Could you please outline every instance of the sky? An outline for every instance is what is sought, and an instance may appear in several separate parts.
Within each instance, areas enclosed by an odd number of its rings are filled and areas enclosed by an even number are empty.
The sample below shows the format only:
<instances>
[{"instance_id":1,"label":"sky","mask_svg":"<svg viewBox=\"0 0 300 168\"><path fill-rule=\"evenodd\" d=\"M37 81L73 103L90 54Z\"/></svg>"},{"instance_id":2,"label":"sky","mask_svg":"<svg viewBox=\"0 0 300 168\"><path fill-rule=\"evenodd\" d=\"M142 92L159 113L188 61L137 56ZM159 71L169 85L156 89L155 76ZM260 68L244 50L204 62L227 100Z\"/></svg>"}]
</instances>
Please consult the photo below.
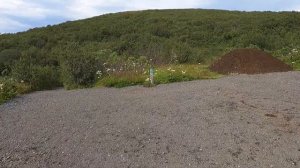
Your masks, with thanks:
<instances>
[{"instance_id":1,"label":"sky","mask_svg":"<svg viewBox=\"0 0 300 168\"><path fill-rule=\"evenodd\" d=\"M300 11L300 0L0 0L0 33L14 33L27 30L31 28L40 27L61 23L67 21L82 19L109 13L137 10L156 9L174 9L191 8L214 9L234 10L251 11Z\"/></svg>"}]
</instances>

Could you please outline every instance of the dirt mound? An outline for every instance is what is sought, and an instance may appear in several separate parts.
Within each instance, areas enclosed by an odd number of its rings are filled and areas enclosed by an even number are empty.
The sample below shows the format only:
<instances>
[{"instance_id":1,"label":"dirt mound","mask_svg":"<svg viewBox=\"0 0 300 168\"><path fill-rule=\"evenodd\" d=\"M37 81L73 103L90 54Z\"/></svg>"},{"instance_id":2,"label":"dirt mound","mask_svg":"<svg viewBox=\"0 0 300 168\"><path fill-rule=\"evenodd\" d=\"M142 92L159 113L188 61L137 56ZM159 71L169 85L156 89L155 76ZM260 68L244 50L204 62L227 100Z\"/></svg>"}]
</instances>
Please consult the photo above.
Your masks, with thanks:
<instances>
[{"instance_id":1,"label":"dirt mound","mask_svg":"<svg viewBox=\"0 0 300 168\"><path fill-rule=\"evenodd\" d=\"M279 72L291 71L292 69L290 66L286 64L272 56L272 55L260 50L256 49L236 49L238 50L234 50L227 54L210 66L210 70L223 74L235 73L244 74L256 74L260 73Z\"/></svg>"}]
</instances>

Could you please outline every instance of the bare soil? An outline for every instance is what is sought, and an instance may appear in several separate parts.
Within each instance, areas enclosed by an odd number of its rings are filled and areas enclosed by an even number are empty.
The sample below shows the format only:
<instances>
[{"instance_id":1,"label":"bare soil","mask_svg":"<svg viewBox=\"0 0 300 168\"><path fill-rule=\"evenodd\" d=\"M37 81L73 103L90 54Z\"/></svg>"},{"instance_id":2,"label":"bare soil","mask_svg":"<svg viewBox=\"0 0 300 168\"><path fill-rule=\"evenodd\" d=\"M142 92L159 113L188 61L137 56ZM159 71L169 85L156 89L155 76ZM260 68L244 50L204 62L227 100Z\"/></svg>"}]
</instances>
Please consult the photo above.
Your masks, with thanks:
<instances>
[{"instance_id":1,"label":"bare soil","mask_svg":"<svg viewBox=\"0 0 300 168\"><path fill-rule=\"evenodd\" d=\"M99 168L119 168L124 167L139 168L154 168L161 167L180 168L184 167L205 168L241 167L246 168L260 167L269 168L299 168L300 164L300 72L287 72L258 75L239 75L226 77L216 80L207 80L161 85L153 88L133 87L118 89L106 88L69 91L61 90L37 92L22 96L12 101L0 106L0 167L33 168L54 168L63 167L82 168L86 167Z\"/></svg>"},{"instance_id":2,"label":"bare soil","mask_svg":"<svg viewBox=\"0 0 300 168\"><path fill-rule=\"evenodd\" d=\"M211 65L210 69L213 71L223 74L237 73L240 74L257 74L264 73L277 72L281 72L292 71L292 68L288 65L274 57L272 55L260 50L256 49L238 49L230 52L222 57L213 64Z\"/></svg>"}]
</instances>

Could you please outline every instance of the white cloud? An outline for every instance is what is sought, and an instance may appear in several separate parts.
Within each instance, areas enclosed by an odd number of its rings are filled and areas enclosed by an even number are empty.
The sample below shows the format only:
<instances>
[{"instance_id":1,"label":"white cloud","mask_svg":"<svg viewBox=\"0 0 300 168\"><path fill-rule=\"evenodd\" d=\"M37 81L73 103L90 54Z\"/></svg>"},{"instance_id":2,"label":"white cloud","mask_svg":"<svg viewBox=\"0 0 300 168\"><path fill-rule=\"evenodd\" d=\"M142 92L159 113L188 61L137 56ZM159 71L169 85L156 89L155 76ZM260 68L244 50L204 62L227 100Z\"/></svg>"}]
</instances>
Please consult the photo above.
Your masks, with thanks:
<instances>
[{"instance_id":1,"label":"white cloud","mask_svg":"<svg viewBox=\"0 0 300 168\"><path fill-rule=\"evenodd\" d=\"M48 9L47 10L47 6L43 6L42 4L31 2L27 0L0 0L0 16L5 16L3 15L9 16L20 17L34 19L43 19L48 15L56 12L52 11L54 10Z\"/></svg>"},{"instance_id":2,"label":"white cloud","mask_svg":"<svg viewBox=\"0 0 300 168\"><path fill-rule=\"evenodd\" d=\"M122 11L141 10L148 9L160 9L183 8L196 8L201 7L203 8L210 4L215 0L147 0L79 0L11 0L0 0L0 17L1 21L0 28L0 32L11 29L13 33L16 30L23 30L21 29L16 29L11 25L15 25L17 27L30 27L29 25L25 25L19 22L21 20L25 22L35 22L44 21L50 17L63 18L59 20L70 20L81 19L99 15L107 13Z\"/></svg>"},{"instance_id":3,"label":"white cloud","mask_svg":"<svg viewBox=\"0 0 300 168\"><path fill-rule=\"evenodd\" d=\"M128 3L127 7L130 9L134 9L138 10L143 9L157 9L176 8L191 8L200 7L204 7L210 4L213 1L205 0L186 0L182 1L166 0L150 0L144 1L134 0L130 0L133 2L129 3Z\"/></svg>"},{"instance_id":4,"label":"white cloud","mask_svg":"<svg viewBox=\"0 0 300 168\"><path fill-rule=\"evenodd\" d=\"M296 7L292 10L300 12L300 5Z\"/></svg>"},{"instance_id":5,"label":"white cloud","mask_svg":"<svg viewBox=\"0 0 300 168\"><path fill-rule=\"evenodd\" d=\"M191 8L204 7L212 3L214 0L153 0L125 0L127 1L119 0L67 0L63 1L57 0L0 0L0 16L2 15L27 18L32 19L44 19L48 16L58 16L70 19L80 19L98 15L106 13L115 12L120 10L125 11L133 10L154 9L186 8Z\"/></svg>"},{"instance_id":6,"label":"white cloud","mask_svg":"<svg viewBox=\"0 0 300 168\"><path fill-rule=\"evenodd\" d=\"M0 16L0 33L5 33L14 32L30 28L30 25L24 24L15 20L9 19L10 18Z\"/></svg>"},{"instance_id":7,"label":"white cloud","mask_svg":"<svg viewBox=\"0 0 300 168\"><path fill-rule=\"evenodd\" d=\"M196 8L203 7L203 8L207 6L213 2L213 0L171 0L129 0L125 1L119 0L99 0L95 1L91 0L74 0L69 2L69 6L66 8L68 12L67 17L74 19L77 19L89 17L106 13L113 12L116 10L128 11L133 10L156 9L171 9L178 8L176 9L183 8Z\"/></svg>"},{"instance_id":8,"label":"white cloud","mask_svg":"<svg viewBox=\"0 0 300 168\"><path fill-rule=\"evenodd\" d=\"M20 21L28 24L30 23L34 23L34 25L41 25L43 23L53 24L57 22L54 21L50 23L48 19L63 21L61 20L72 20L81 19L108 13L123 11L141 10L150 9L169 9L192 8L212 8L214 7L220 9L243 9L242 3L243 4L250 2L251 9L260 9L259 6L267 6L266 9L270 8L270 10L278 10L279 7L288 10L300 11L300 3L296 0L268 0L264 1L252 0L254 1L246 0L225 0L227 1L219 0L0 0L0 33L4 30L15 30L12 25L19 27L29 27L29 25L22 24ZM258 5L259 3L263 2L263 5ZM21 31L25 29L17 29ZM273 6L269 4L273 4Z\"/></svg>"}]
</instances>

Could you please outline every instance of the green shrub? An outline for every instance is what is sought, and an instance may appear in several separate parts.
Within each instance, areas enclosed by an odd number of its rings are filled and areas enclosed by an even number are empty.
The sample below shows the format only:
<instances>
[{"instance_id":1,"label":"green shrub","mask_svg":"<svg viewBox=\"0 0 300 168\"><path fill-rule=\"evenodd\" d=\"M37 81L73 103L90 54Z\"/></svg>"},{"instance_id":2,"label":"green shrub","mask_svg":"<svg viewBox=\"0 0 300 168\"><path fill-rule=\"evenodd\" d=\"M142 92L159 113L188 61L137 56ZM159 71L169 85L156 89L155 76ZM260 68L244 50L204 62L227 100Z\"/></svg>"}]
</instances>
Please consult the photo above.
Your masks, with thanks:
<instances>
[{"instance_id":1,"label":"green shrub","mask_svg":"<svg viewBox=\"0 0 300 168\"><path fill-rule=\"evenodd\" d=\"M1 78L0 81L0 104L1 104L13 98L19 94L22 94L27 93L31 91L31 86L28 84L24 83L20 83L16 80L12 78Z\"/></svg>"},{"instance_id":2,"label":"green shrub","mask_svg":"<svg viewBox=\"0 0 300 168\"><path fill-rule=\"evenodd\" d=\"M17 89L13 80L0 80L0 104L4 103L5 101L9 100L17 95Z\"/></svg>"},{"instance_id":3,"label":"green shrub","mask_svg":"<svg viewBox=\"0 0 300 168\"><path fill-rule=\"evenodd\" d=\"M96 53L101 57L101 61L105 61L110 58L111 54L116 52L119 57L126 58L130 56L137 58L142 55L153 59L153 64L159 64L174 63L196 63L203 62L207 63L211 58L221 56L223 52L228 48L237 48L248 47L252 45L271 52L275 52L284 48L289 48L300 46L300 35L299 31L300 21L300 12L248 12L208 10L151 10L149 11L135 12L111 14L73 22L69 22L53 26L49 26L32 30L22 33L0 35L0 62L10 62L9 60L18 60L20 52L31 57L31 63L43 66L48 65L56 65L61 58L69 54L76 54L80 57L84 54L77 54L77 52L88 54ZM173 61L174 56L178 57L178 61ZM68 48L75 43L79 43L72 48ZM95 52L103 50L103 52ZM66 54L59 54L66 52Z\"/></svg>"},{"instance_id":4,"label":"green shrub","mask_svg":"<svg viewBox=\"0 0 300 168\"><path fill-rule=\"evenodd\" d=\"M113 87L119 88L124 87L136 85L141 85L145 82L146 76L144 75L139 74L135 72L121 72L123 73L118 73L112 74L100 80L97 84L98 86Z\"/></svg>"},{"instance_id":5,"label":"green shrub","mask_svg":"<svg viewBox=\"0 0 300 168\"><path fill-rule=\"evenodd\" d=\"M20 51L19 51L15 49L6 49L0 52L0 62L3 63L10 64L14 61L18 59L21 55Z\"/></svg>"},{"instance_id":6,"label":"green shrub","mask_svg":"<svg viewBox=\"0 0 300 168\"><path fill-rule=\"evenodd\" d=\"M15 84L16 88L16 92L19 94L24 94L28 93L32 91L32 88L29 84L25 83L20 83L16 82Z\"/></svg>"},{"instance_id":7,"label":"green shrub","mask_svg":"<svg viewBox=\"0 0 300 168\"><path fill-rule=\"evenodd\" d=\"M177 65L161 66L156 68L154 76L154 85L159 84L165 84L175 82L188 81L200 79L215 79L220 77L220 75L216 73L210 71L207 66L199 65L187 65L189 64L184 65L180 64L181 65ZM118 88L123 87L135 85L143 85L147 87L154 86L150 84L149 77L149 71L142 73L137 72L133 71L126 71L124 72L120 72L111 74L103 78L97 82L97 86L116 87Z\"/></svg>"},{"instance_id":8,"label":"green shrub","mask_svg":"<svg viewBox=\"0 0 300 168\"><path fill-rule=\"evenodd\" d=\"M57 67L44 66L46 67L37 66L33 66L32 69L32 78L30 82L31 85L33 90L41 90L52 89L56 87L61 86L61 82L59 80L59 71L55 68Z\"/></svg>"},{"instance_id":9,"label":"green shrub","mask_svg":"<svg viewBox=\"0 0 300 168\"><path fill-rule=\"evenodd\" d=\"M0 52L0 76L8 76L10 73L12 64L21 56L21 54L18 50L14 49L6 49Z\"/></svg>"},{"instance_id":10,"label":"green shrub","mask_svg":"<svg viewBox=\"0 0 300 168\"><path fill-rule=\"evenodd\" d=\"M9 66L3 63L0 63L0 76L5 76L9 75L10 71L11 70Z\"/></svg>"},{"instance_id":11,"label":"green shrub","mask_svg":"<svg viewBox=\"0 0 300 168\"><path fill-rule=\"evenodd\" d=\"M176 82L187 81L195 80L200 79L214 79L220 77L220 75L210 71L209 70L206 66L200 65L190 65L186 64L182 65L174 65L159 67L157 68L154 79L156 85L157 84L163 84Z\"/></svg>"},{"instance_id":12,"label":"green shrub","mask_svg":"<svg viewBox=\"0 0 300 168\"><path fill-rule=\"evenodd\" d=\"M190 47L188 45L184 44L181 45L176 47L178 48L174 49L176 50L177 58L178 62L181 63L186 63L188 62L190 57L192 56L192 52Z\"/></svg>"},{"instance_id":13,"label":"green shrub","mask_svg":"<svg viewBox=\"0 0 300 168\"><path fill-rule=\"evenodd\" d=\"M20 81L23 81L27 83L31 83L32 77L32 65L30 61L30 60L25 59L21 59L21 60L15 63L12 69L12 76L16 79Z\"/></svg>"},{"instance_id":14,"label":"green shrub","mask_svg":"<svg viewBox=\"0 0 300 168\"><path fill-rule=\"evenodd\" d=\"M23 59L19 61L13 66L12 74L13 78L20 82L28 83L31 87L31 89L36 90L42 90L51 89L57 87L61 85L59 79L59 72L56 67L52 66L44 66L31 64L31 62L27 60Z\"/></svg>"},{"instance_id":15,"label":"green shrub","mask_svg":"<svg viewBox=\"0 0 300 168\"><path fill-rule=\"evenodd\" d=\"M97 62L95 58L85 54L81 53L71 53L73 54L69 55L65 58L64 57L61 63L61 79L65 87L65 88L70 89L84 87L90 86L95 83L96 77L96 73L100 68L97 67L101 65L96 63Z\"/></svg>"}]
</instances>

